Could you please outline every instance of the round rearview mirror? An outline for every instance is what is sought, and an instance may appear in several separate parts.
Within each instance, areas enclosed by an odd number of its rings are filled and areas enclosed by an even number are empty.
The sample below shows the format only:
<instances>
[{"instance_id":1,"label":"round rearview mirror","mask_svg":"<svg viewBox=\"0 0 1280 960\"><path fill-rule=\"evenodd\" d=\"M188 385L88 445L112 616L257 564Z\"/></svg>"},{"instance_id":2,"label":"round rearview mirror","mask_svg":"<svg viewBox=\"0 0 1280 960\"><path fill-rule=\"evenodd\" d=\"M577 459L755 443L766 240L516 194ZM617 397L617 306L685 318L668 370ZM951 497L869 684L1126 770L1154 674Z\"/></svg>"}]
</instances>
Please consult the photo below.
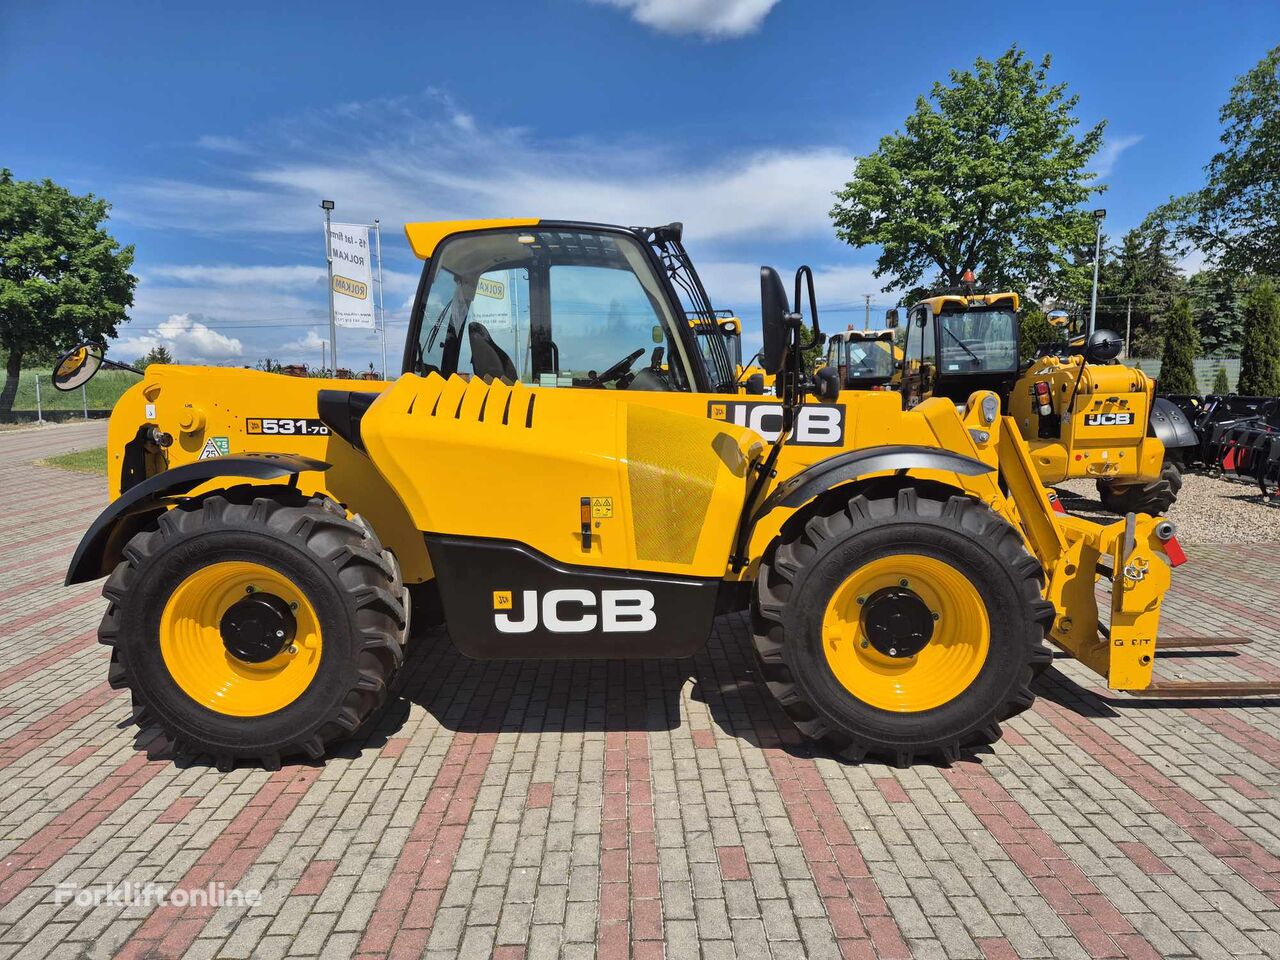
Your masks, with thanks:
<instances>
[{"instance_id":1,"label":"round rearview mirror","mask_svg":"<svg viewBox=\"0 0 1280 960\"><path fill-rule=\"evenodd\" d=\"M815 392L818 398L823 401L834 401L839 397L841 382L838 370L834 367L826 366L817 371L815 375Z\"/></svg>"},{"instance_id":2,"label":"round rearview mirror","mask_svg":"<svg viewBox=\"0 0 1280 960\"><path fill-rule=\"evenodd\" d=\"M1123 346L1123 337L1112 331L1100 329L1090 334L1084 350L1085 361L1092 363L1106 363L1118 357Z\"/></svg>"},{"instance_id":3,"label":"round rearview mirror","mask_svg":"<svg viewBox=\"0 0 1280 960\"><path fill-rule=\"evenodd\" d=\"M82 343L60 357L53 370L52 378L54 387L61 391L69 391L77 389L89 381L98 371L102 365L105 349L102 344L90 343Z\"/></svg>"}]
</instances>

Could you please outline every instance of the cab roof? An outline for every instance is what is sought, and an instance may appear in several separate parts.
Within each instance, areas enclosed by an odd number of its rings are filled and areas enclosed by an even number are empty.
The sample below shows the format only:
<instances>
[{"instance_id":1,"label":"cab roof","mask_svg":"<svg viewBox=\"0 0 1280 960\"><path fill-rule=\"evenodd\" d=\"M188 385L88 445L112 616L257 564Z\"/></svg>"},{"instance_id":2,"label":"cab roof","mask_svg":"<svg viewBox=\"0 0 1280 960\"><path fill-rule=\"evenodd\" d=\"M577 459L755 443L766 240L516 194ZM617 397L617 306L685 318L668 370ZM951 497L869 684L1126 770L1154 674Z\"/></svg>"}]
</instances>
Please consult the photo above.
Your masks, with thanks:
<instances>
[{"instance_id":1,"label":"cab roof","mask_svg":"<svg viewBox=\"0 0 1280 960\"><path fill-rule=\"evenodd\" d=\"M829 335L829 340L892 340L895 332L891 329L860 329L850 328L842 331L836 331Z\"/></svg>"},{"instance_id":2,"label":"cab roof","mask_svg":"<svg viewBox=\"0 0 1280 960\"><path fill-rule=\"evenodd\" d=\"M538 218L510 218L506 219L482 219L407 223L404 228L407 239L415 255L420 259L426 260L431 258L440 242L453 234L478 230L528 226L535 226L543 222Z\"/></svg>"},{"instance_id":3,"label":"cab roof","mask_svg":"<svg viewBox=\"0 0 1280 960\"><path fill-rule=\"evenodd\" d=\"M922 299L919 304L927 304L935 315L945 312L962 311L972 308L999 306L1010 306L1016 313L1020 308L1020 299L1017 293L1009 292L999 292L995 293L965 295L949 294Z\"/></svg>"}]
</instances>

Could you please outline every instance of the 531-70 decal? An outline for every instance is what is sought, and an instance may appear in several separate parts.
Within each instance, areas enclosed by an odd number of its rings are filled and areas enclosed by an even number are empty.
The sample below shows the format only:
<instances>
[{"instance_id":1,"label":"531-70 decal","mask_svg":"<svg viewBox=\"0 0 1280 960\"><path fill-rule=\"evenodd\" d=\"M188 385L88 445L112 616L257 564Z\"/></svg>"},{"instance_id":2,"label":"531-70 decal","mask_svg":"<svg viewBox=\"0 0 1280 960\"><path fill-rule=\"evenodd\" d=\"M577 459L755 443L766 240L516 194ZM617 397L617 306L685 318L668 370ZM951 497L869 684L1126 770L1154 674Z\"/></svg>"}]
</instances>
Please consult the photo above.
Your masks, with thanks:
<instances>
[{"instance_id":1,"label":"531-70 decal","mask_svg":"<svg viewBox=\"0 0 1280 960\"><path fill-rule=\"evenodd\" d=\"M776 402L746 401L709 401L707 414L711 419L733 423L756 431L768 442L775 442L782 428L782 405ZM798 411L792 442L797 445L840 446L844 444L845 408L843 404L803 405Z\"/></svg>"},{"instance_id":2,"label":"531-70 decal","mask_svg":"<svg viewBox=\"0 0 1280 960\"><path fill-rule=\"evenodd\" d=\"M246 433L252 435L286 435L309 436L327 436L330 432L328 426L318 419L310 418L261 418L246 418Z\"/></svg>"}]
</instances>

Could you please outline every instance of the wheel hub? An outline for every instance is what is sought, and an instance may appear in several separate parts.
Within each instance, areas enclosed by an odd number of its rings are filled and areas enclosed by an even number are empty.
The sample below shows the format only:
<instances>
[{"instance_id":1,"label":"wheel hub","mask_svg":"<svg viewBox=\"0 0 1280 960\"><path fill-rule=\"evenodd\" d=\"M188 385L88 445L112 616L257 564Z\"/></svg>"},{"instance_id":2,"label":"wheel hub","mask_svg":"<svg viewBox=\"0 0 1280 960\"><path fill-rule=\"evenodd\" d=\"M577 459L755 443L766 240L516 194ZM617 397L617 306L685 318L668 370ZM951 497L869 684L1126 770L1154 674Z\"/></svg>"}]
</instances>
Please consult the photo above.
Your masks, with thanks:
<instances>
[{"instance_id":1,"label":"wheel hub","mask_svg":"<svg viewBox=\"0 0 1280 960\"><path fill-rule=\"evenodd\" d=\"M219 632L226 651L239 660L248 663L264 663L277 656L293 642L298 625L289 604L278 596L263 592L254 592L241 599L226 610L219 623Z\"/></svg>"},{"instance_id":2,"label":"wheel hub","mask_svg":"<svg viewBox=\"0 0 1280 960\"><path fill-rule=\"evenodd\" d=\"M885 587L872 594L863 605L862 622L867 641L882 655L897 659L908 659L915 656L929 643L934 631L934 614L915 592L905 587Z\"/></svg>"}]
</instances>

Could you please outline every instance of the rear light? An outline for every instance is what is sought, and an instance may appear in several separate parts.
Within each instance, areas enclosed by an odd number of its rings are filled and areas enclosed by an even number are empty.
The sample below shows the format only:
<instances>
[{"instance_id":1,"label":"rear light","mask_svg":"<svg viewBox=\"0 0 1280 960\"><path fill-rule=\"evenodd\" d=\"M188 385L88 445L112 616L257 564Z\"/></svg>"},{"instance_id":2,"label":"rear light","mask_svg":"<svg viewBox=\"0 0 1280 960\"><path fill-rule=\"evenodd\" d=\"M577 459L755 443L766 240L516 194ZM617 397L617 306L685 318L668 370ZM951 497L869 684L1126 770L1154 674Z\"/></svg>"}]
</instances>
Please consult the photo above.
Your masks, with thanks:
<instances>
[{"instance_id":1,"label":"rear light","mask_svg":"<svg viewBox=\"0 0 1280 960\"><path fill-rule=\"evenodd\" d=\"M1050 492L1048 495L1051 507L1054 512L1065 515L1067 512L1060 499L1056 493Z\"/></svg>"},{"instance_id":2,"label":"rear light","mask_svg":"<svg viewBox=\"0 0 1280 960\"><path fill-rule=\"evenodd\" d=\"M1044 381L1039 381L1034 386L1034 393L1037 404L1037 408L1039 416L1050 416L1053 412L1050 387L1048 383Z\"/></svg>"},{"instance_id":3,"label":"rear light","mask_svg":"<svg viewBox=\"0 0 1280 960\"><path fill-rule=\"evenodd\" d=\"M1166 555L1172 568L1176 568L1186 562L1187 558L1176 536L1174 536L1165 542L1164 546Z\"/></svg>"}]
</instances>

